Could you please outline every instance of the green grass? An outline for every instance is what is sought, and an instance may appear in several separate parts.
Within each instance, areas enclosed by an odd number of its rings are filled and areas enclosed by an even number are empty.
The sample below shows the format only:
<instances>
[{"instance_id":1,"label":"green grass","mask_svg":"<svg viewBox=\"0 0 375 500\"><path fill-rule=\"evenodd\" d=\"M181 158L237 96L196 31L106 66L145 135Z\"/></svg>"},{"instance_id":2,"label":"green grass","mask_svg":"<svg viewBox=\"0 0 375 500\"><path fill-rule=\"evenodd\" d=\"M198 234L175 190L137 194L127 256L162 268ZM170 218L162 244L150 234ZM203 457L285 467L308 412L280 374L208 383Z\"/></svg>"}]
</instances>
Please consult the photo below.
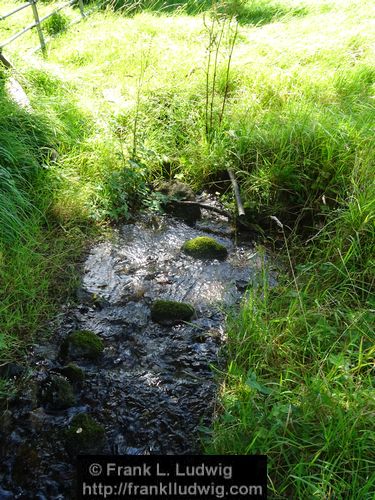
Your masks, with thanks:
<instances>
[{"instance_id":1,"label":"green grass","mask_svg":"<svg viewBox=\"0 0 375 500\"><path fill-rule=\"evenodd\" d=\"M65 223L65 233L62 233L59 219L49 216L54 209L53 193L58 192L60 181L52 172L50 153L58 144L61 139L68 140L56 127L63 124L47 118L36 110L31 113L20 108L10 100L5 88L8 77L3 71L0 76L0 104L1 108L0 123L0 216L1 222L0 245L0 363L17 359L23 354L38 333L39 337L46 330L45 321L50 318L57 300L68 296L76 282L74 271L76 259L83 247L84 238L78 227L71 228Z\"/></svg>"},{"instance_id":2,"label":"green grass","mask_svg":"<svg viewBox=\"0 0 375 500\"><path fill-rule=\"evenodd\" d=\"M346 215L342 214L338 222L338 233L325 229L318 243L325 250L315 248L304 256L304 264L295 269L297 283L284 275L276 288L270 290L265 279L259 288L250 292L243 305L242 311L229 320L227 354L230 361L221 392L221 410L205 444L208 453L265 453L269 459L270 491L279 498L372 498L374 493L375 437L371 422L374 414L373 387L374 338L373 329L373 264L374 206L371 215L357 220L352 234L348 234Z\"/></svg>"},{"instance_id":3,"label":"green grass","mask_svg":"<svg viewBox=\"0 0 375 500\"><path fill-rule=\"evenodd\" d=\"M99 118L102 126L98 134L107 134L119 151L129 152L132 147L134 115L138 115L138 138L142 159L156 176L162 172L165 159L172 165L172 175L179 175L197 185L209 181L230 163L238 170L249 208L295 220L303 208L307 219L321 211L323 193L329 205L336 206L337 197L345 189L353 160L370 154L372 104L371 93L374 77L371 39L362 35L369 32L368 15L346 5L322 13L323 5L305 6L312 11L310 16L289 15L283 22L271 23L258 28L242 28L234 55L228 105L224 122L211 148L206 145L203 128L204 104L205 35L200 17L174 16L157 16L146 13L127 18L109 13L97 14L81 25L78 33L73 31L51 45L46 69L54 71L65 81L77 87L74 91L80 106ZM218 70L218 95L222 94L225 83L225 56ZM141 98L137 101L137 85L142 65L146 66ZM86 35L89 30L91 35L89 44ZM316 37L316 25L321 29Z\"/></svg>"},{"instance_id":4,"label":"green grass","mask_svg":"<svg viewBox=\"0 0 375 500\"><path fill-rule=\"evenodd\" d=\"M371 1L255 0L220 4L220 12L237 13L240 26L227 83L227 34L219 54L213 98L213 130L208 138L205 130L207 49L208 36L201 13L211 6L204 2L167 3L145 2L113 12L102 10L51 41L46 60L36 54L30 59L22 49L35 42L35 33L9 47L6 52L21 70L20 79L31 100L34 111L31 116L8 101L1 86L0 149L0 211L4 229L0 238L0 268L2 288L1 344L5 359L11 358L52 313L57 294L50 294L71 255L77 252L88 224L129 217L139 206L155 206L150 182L161 177L183 179L194 187L218 190L233 208L226 168L231 167L237 174L249 222L265 231L271 246L275 240L284 268L274 289L269 288L264 275L258 288L250 291L240 311L228 319L228 371L221 374L220 411L205 443L207 453L266 453L269 457L269 490L275 498L373 498L375 465L373 421L374 297L374 162L373 129L375 72L371 18L375 9ZM222 121L219 116L224 95L228 96ZM51 147L59 153L57 161L51 160ZM11 4L4 0L0 1L1 13Z\"/></svg>"}]
</instances>

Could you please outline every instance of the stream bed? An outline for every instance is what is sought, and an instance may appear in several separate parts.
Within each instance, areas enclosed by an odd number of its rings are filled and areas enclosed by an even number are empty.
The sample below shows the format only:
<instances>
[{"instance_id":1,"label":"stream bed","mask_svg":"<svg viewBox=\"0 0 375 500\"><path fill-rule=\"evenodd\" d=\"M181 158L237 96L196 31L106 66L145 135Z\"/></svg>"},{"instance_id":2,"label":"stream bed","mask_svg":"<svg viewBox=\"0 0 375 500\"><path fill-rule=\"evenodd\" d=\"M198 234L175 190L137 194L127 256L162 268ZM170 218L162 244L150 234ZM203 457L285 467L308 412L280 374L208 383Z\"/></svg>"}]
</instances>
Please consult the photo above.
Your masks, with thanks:
<instances>
[{"instance_id":1,"label":"stream bed","mask_svg":"<svg viewBox=\"0 0 375 500\"><path fill-rule=\"evenodd\" d=\"M234 244L231 226L223 218L207 213L205 218L191 225L169 216L143 216L135 223L119 227L111 239L96 244L88 254L78 295L80 304L64 308L54 324L54 332L49 341L35 347L29 358L29 368L21 393L11 400L2 418L0 457L0 498L51 500L74 498L75 463L65 446L65 432L75 415L86 412L105 428L105 439L98 453L111 454L196 454L201 452L201 427L210 426L214 414L218 388L213 366L223 367L225 362L220 355L220 349L225 339L225 319L228 308L238 305L248 285L254 281L266 257L258 255L252 241ZM88 330L97 334L103 341L104 349L100 359L75 361L84 372L84 380L74 386L75 402L65 409L51 409L39 398L40 388L53 374L60 374L63 363L59 354L62 342L72 331ZM165 325L151 321L150 307L155 299L182 301L194 306L197 315L191 321ZM180 251L184 242L198 236L210 236L226 247L229 256L224 260L197 260Z\"/></svg>"}]
</instances>

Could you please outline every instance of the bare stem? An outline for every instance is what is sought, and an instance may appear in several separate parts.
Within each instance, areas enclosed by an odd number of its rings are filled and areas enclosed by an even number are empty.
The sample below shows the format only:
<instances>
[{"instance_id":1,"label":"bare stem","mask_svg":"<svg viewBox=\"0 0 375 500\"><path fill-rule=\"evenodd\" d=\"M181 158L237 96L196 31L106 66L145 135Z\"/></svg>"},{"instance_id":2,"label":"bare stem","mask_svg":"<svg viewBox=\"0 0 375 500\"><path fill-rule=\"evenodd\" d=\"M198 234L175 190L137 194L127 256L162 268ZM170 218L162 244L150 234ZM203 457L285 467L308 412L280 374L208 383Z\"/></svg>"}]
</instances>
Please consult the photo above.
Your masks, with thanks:
<instances>
[{"instance_id":1,"label":"bare stem","mask_svg":"<svg viewBox=\"0 0 375 500\"><path fill-rule=\"evenodd\" d=\"M227 63L226 74L225 85L225 89L223 99L222 106L219 118L219 125L221 125L224 114L225 106L227 101L229 88L229 80L230 68L233 54L234 48L238 33L238 22L236 19L235 24L235 29L234 34L230 42L230 49L228 58ZM231 19L230 22L231 24Z\"/></svg>"},{"instance_id":2,"label":"bare stem","mask_svg":"<svg viewBox=\"0 0 375 500\"><path fill-rule=\"evenodd\" d=\"M225 19L222 23L221 28L218 39L215 49L215 56L213 68L212 89L211 93L210 112L210 134L212 133L213 125L213 110L215 94L216 81L218 64L218 58L221 44L225 28Z\"/></svg>"},{"instance_id":3,"label":"bare stem","mask_svg":"<svg viewBox=\"0 0 375 500\"><path fill-rule=\"evenodd\" d=\"M206 97L205 108L205 125L206 137L210 136L209 135L209 119L208 115L209 111L209 89L211 64L212 50L214 38L214 28L215 18L209 26L206 20L206 16L204 14L203 21L204 25L209 35L209 42L207 50L208 52L206 70L206 94L205 99Z\"/></svg>"},{"instance_id":4,"label":"bare stem","mask_svg":"<svg viewBox=\"0 0 375 500\"><path fill-rule=\"evenodd\" d=\"M138 137L138 126L140 111L139 113L140 107L141 97L144 83L145 75L148 67L150 63L150 58L151 42L150 42L146 56L142 51L141 61L141 65L140 70L137 81L136 100L136 112L133 124L133 137L132 158L134 159L136 158Z\"/></svg>"}]
</instances>

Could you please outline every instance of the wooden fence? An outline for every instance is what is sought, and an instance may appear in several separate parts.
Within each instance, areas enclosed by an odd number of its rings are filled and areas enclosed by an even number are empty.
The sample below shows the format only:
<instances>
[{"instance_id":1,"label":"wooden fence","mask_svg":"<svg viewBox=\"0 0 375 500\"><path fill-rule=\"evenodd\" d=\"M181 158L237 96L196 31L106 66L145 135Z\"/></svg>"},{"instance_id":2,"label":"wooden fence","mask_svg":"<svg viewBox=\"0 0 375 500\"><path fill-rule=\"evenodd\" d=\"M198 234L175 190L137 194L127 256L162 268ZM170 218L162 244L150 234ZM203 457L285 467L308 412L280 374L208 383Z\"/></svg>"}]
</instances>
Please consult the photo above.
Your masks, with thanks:
<instances>
[{"instance_id":1,"label":"wooden fence","mask_svg":"<svg viewBox=\"0 0 375 500\"><path fill-rule=\"evenodd\" d=\"M7 66L11 66L9 62L3 54L3 48L10 44L17 39L32 29L36 28L38 34L40 45L39 47L44 53L46 45L46 39L43 33L42 23L58 12L77 3L82 18L86 16L89 12L85 12L84 7L83 0L71 0L56 8L48 14L42 17L39 16L37 4L38 4L38 0L28 0L27 2L17 7L13 10L3 15L0 14L0 22L10 17L27 8L31 8L34 20L35 21L3 41L0 41L0 61Z\"/></svg>"}]
</instances>

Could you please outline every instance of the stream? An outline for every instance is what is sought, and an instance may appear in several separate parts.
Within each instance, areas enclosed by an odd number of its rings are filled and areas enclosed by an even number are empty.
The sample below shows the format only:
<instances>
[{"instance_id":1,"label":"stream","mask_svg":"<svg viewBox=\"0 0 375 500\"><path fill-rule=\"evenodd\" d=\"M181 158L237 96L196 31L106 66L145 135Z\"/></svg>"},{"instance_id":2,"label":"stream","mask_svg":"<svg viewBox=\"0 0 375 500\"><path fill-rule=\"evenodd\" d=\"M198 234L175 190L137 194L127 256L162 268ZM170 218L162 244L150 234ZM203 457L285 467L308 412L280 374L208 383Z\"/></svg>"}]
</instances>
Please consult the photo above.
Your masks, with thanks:
<instances>
[{"instance_id":1,"label":"stream","mask_svg":"<svg viewBox=\"0 0 375 500\"><path fill-rule=\"evenodd\" d=\"M212 424L219 385L212 367L225 367L220 351L225 338L226 310L239 304L248 285L255 280L265 258L257 253L252 241L234 242L231 226L223 217L204 211L204 218L191 225L170 216L141 216L137 222L117 228L112 238L94 245L85 261L81 286L78 292L79 305L65 306L56 320L50 341L35 346L29 358L29 368L19 394L11 400L1 420L0 439L0 498L51 500L74 498L75 465L65 446L64 430L68 428L74 416L80 413L88 413L105 428L105 440L98 452L106 454L197 454L201 452L201 429ZM84 380L74 386L75 402L63 409L51 408L40 399L40 387L53 376L61 376L61 369L64 364L59 353L61 344L68 335L77 330L91 330L103 340L104 349L99 359L74 361L84 371ZM150 307L155 299L182 301L194 306L196 314L192 321L165 325L151 321ZM198 260L180 251L184 242L198 236L212 236L229 251L226 260Z\"/></svg>"}]
</instances>

